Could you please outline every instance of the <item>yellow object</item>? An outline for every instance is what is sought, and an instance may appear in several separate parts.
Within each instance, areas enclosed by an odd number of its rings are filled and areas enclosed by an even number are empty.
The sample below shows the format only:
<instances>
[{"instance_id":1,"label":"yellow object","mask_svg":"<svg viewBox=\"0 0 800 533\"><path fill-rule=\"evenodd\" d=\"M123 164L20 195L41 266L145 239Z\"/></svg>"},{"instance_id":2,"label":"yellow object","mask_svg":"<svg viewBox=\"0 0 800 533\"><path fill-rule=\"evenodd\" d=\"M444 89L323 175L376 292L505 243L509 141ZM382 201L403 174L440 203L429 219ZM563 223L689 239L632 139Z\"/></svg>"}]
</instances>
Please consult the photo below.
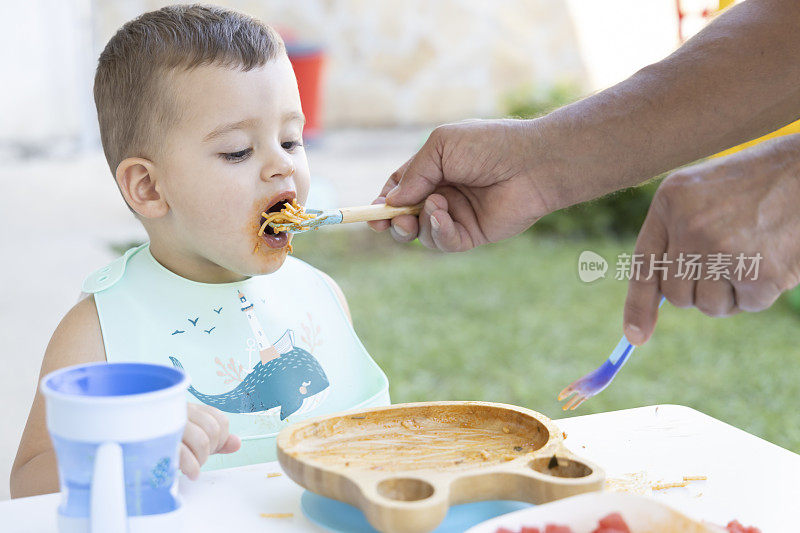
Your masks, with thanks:
<instances>
[{"instance_id":1,"label":"yellow object","mask_svg":"<svg viewBox=\"0 0 800 533\"><path fill-rule=\"evenodd\" d=\"M758 138L725 150L710 157L722 157L746 149L768 139L791 134L800 133L800 120L788 125L773 132Z\"/></svg>"},{"instance_id":2,"label":"yellow object","mask_svg":"<svg viewBox=\"0 0 800 533\"><path fill-rule=\"evenodd\" d=\"M760 143L769 139L785 135L800 133L800 120L781 128L773 132L760 137L725 150L710 157L721 157L735 153ZM736 3L736 0L719 0L719 6L716 13L719 13Z\"/></svg>"}]
</instances>

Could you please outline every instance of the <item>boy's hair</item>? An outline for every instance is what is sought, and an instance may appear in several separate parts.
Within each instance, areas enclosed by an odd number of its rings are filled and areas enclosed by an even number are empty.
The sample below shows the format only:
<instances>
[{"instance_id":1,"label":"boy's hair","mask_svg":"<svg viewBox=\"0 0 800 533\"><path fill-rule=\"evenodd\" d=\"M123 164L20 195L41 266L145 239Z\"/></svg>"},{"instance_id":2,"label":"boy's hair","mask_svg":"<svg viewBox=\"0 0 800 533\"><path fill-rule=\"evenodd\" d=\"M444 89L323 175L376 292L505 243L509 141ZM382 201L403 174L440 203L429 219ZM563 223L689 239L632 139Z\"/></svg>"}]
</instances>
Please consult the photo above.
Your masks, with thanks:
<instances>
[{"instance_id":1,"label":"boy's hair","mask_svg":"<svg viewBox=\"0 0 800 533\"><path fill-rule=\"evenodd\" d=\"M103 149L113 175L122 159L135 156L150 158L157 153L164 134L179 117L179 109L167 83L171 72L191 69L198 66L211 64L240 69L246 71L262 66L285 51L283 42L274 30L252 17L216 6L194 5L173 5L146 13L124 24L110 40L100 56L94 82L94 94Z\"/></svg>"}]
</instances>

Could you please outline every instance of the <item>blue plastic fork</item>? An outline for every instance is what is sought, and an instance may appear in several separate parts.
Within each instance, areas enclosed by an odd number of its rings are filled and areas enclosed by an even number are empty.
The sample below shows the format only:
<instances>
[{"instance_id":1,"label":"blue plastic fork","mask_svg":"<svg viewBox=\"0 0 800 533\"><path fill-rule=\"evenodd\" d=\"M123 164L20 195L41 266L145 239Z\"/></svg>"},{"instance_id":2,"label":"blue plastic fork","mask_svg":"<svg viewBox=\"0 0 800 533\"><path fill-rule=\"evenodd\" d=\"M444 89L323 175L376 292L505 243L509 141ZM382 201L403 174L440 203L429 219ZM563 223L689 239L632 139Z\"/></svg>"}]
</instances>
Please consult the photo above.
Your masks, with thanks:
<instances>
[{"instance_id":1,"label":"blue plastic fork","mask_svg":"<svg viewBox=\"0 0 800 533\"><path fill-rule=\"evenodd\" d=\"M588 399L604 390L612 381L627 361L635 347L623 336L606 361L599 367L571 384L562 390L558 397L558 401L569 400L563 405L562 410L574 410ZM666 298L662 297L659 308L664 304Z\"/></svg>"}]
</instances>

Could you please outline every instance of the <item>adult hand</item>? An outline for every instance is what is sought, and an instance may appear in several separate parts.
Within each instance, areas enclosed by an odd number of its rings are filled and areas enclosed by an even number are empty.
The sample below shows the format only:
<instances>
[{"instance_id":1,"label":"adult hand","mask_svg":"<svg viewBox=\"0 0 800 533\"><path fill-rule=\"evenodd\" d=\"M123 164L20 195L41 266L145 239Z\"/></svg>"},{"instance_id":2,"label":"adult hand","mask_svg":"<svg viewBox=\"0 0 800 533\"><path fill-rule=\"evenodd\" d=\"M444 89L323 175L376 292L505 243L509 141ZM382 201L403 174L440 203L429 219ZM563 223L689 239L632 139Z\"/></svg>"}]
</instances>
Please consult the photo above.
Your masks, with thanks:
<instances>
[{"instance_id":1,"label":"adult hand","mask_svg":"<svg viewBox=\"0 0 800 533\"><path fill-rule=\"evenodd\" d=\"M733 155L679 170L666 178L657 191L637 240L634 256L642 259L639 276L632 272L624 313L624 331L631 343L639 345L647 341L655 327L659 301L662 294L676 307L695 307L708 316L727 316L742 311L754 312L768 308L781 293L797 285L800 280L800 155L800 135L792 135L764 143ZM720 253L717 259L730 260L728 279L708 273L709 259ZM687 279L688 267L685 261L689 254L702 254L704 268L699 280L695 273ZM749 272L736 270L738 256L747 259L744 266ZM758 262L757 274L751 269Z\"/></svg>"},{"instance_id":2,"label":"adult hand","mask_svg":"<svg viewBox=\"0 0 800 533\"><path fill-rule=\"evenodd\" d=\"M438 127L417 155L394 173L376 201L397 205L413 205L428 198L420 217L396 217L391 223L395 239L406 242L418 236L424 245L448 251L464 250L519 233L544 214L628 187L673 168L769 132L795 120L800 103L800 62L792 60L800 50L800 3L784 0L752 0L734 5L666 59L642 69L621 83L532 121L475 121ZM390 222L371 223L376 230L388 229Z\"/></svg>"},{"instance_id":3,"label":"adult hand","mask_svg":"<svg viewBox=\"0 0 800 533\"><path fill-rule=\"evenodd\" d=\"M189 403L188 405L187 422L180 448L180 470L192 480L198 479L201 467L212 453L232 453L238 451L241 446L241 441L239 437L229 433L229 424L227 416L219 410L211 406Z\"/></svg>"},{"instance_id":4,"label":"adult hand","mask_svg":"<svg viewBox=\"0 0 800 533\"><path fill-rule=\"evenodd\" d=\"M370 222L372 228L381 231L390 228L395 239L403 243L418 237L423 245L449 252L464 251L485 243L495 242L520 233L550 211L544 179L536 179L545 158L537 158L541 146L535 121L509 120L474 120L437 127L419 152L392 174L374 203L386 203L397 206L413 205L426 200L423 209L418 217L408 215L396 217L391 221Z\"/></svg>"}]
</instances>

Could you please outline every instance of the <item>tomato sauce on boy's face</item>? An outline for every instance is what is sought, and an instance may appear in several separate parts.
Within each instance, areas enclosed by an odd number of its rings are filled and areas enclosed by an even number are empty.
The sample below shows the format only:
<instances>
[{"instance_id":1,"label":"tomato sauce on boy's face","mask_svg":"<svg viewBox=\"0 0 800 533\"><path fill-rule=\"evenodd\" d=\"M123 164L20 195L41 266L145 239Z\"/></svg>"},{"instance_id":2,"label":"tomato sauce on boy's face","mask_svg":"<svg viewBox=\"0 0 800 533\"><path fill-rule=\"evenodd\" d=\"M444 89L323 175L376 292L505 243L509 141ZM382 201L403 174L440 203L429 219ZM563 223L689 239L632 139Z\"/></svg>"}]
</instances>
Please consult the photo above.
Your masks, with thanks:
<instances>
[{"instance_id":1,"label":"tomato sauce on boy's face","mask_svg":"<svg viewBox=\"0 0 800 533\"><path fill-rule=\"evenodd\" d=\"M170 88L178 107L178 120L167 134L162 158L154 162L160 175L160 191L171 208L163 223L169 239L185 250L188 260L211 263L242 277L272 272L281 266L287 254L287 247L274 238L267 246L257 234L262 212L279 200L296 197L302 205L307 198L310 176L302 139L304 121L295 77L289 59L282 55L259 68L245 72L238 68L202 66L189 71L170 74Z\"/></svg>"}]
</instances>

